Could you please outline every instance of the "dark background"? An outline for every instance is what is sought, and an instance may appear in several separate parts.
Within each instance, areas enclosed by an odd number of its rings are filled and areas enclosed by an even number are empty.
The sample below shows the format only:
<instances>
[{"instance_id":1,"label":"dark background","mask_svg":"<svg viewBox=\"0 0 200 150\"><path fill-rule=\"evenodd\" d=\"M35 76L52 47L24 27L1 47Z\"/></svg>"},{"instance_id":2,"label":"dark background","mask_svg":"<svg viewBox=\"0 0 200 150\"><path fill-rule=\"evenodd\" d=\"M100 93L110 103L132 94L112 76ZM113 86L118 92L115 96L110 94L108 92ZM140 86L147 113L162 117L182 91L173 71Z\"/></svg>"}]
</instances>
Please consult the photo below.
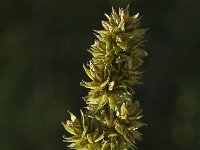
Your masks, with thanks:
<instances>
[{"instance_id":1,"label":"dark background","mask_svg":"<svg viewBox=\"0 0 200 150\"><path fill-rule=\"evenodd\" d=\"M94 41L93 29L102 29L100 21L104 19L104 12L111 13L111 6L117 8L126 6L129 2L132 15L139 11L142 16L142 26L151 28L147 36L148 41L146 45L149 55L145 60L144 68L145 72L143 79L145 84L136 87L137 98L139 99L143 108L144 120L149 125L141 130L144 134L142 142L138 142L138 147L142 150L200 150L200 52L200 0L79 0L1 0L0 3L0 150L62 150L66 149L66 144L62 142L62 135L66 133L60 122L69 118L67 111L68 109L79 116L79 109L83 108L84 103L81 97L87 95L87 90L79 86L79 82L83 79L87 79L82 68L82 63L86 62L91 58L90 54L86 51Z\"/></svg>"}]
</instances>

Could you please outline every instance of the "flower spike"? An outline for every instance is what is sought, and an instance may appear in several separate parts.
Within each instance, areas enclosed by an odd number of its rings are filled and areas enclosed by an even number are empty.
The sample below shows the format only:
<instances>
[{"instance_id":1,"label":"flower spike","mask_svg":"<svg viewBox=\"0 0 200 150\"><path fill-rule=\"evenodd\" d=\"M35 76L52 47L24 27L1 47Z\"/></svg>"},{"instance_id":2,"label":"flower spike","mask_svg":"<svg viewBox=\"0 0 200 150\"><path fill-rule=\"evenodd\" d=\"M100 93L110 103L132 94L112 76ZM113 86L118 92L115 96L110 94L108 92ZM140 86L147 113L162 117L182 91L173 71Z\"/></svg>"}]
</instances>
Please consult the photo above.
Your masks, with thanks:
<instances>
[{"instance_id":1,"label":"flower spike","mask_svg":"<svg viewBox=\"0 0 200 150\"><path fill-rule=\"evenodd\" d=\"M143 46L145 41L144 36L147 30L146 28L139 28L140 18L138 13L132 16L129 15L129 5L125 9L119 8L118 14L113 7L110 15L105 14L107 20L101 22L103 27L103 30L94 30L96 38L94 43L88 51L92 54L93 58L85 66L83 63L83 67L87 75L92 81L82 81L80 85L89 89L88 95L83 98L87 104L85 113L81 109L81 120L78 120L70 111L71 120L67 120L66 123L62 123L64 127L71 135L71 137L64 136L64 141L72 143L67 146L71 149L84 150L127 150L129 149L136 150L136 141L141 140L141 133L137 130L147 124L140 122L142 116L139 101L135 100L134 86L141 83L140 79L143 72L142 72L140 68L143 63L143 58L147 56L147 52L143 48Z\"/></svg>"}]
</instances>

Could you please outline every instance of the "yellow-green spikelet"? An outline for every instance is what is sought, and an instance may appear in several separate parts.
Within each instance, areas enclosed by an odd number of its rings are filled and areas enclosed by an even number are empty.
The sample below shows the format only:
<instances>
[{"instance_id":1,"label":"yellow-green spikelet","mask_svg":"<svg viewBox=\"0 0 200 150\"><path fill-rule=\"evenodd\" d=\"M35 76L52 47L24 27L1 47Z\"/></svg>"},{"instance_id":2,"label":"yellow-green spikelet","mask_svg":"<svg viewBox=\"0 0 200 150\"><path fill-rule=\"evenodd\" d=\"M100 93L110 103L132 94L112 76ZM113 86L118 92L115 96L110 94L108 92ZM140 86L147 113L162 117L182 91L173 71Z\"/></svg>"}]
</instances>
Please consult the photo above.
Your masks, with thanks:
<instances>
[{"instance_id":1,"label":"yellow-green spikelet","mask_svg":"<svg viewBox=\"0 0 200 150\"><path fill-rule=\"evenodd\" d=\"M140 19L138 14L129 17L129 12L128 7L125 9L119 9L118 15L113 8L110 16L105 14L108 20L106 21L102 21L103 30L95 30L95 34L97 38L94 43L88 51L92 54L93 58L87 65L83 65L85 72L92 81L88 82L82 81L81 85L90 89L88 95L84 98L87 104L87 110L84 114L81 110L81 114L82 118L80 122L71 112L71 120L67 120L64 124L65 129L73 136L69 137L64 137L64 141L72 143L67 146L71 149L84 150L121 150L136 149L135 142L141 139L141 135L138 131L138 129L146 124L140 122L141 112L139 102L134 100L134 94L133 86L140 83L139 79L140 79L142 73L139 69L143 62L143 58L147 56L147 52L143 49L144 39L144 35L147 29L139 28L139 23Z\"/></svg>"}]
</instances>

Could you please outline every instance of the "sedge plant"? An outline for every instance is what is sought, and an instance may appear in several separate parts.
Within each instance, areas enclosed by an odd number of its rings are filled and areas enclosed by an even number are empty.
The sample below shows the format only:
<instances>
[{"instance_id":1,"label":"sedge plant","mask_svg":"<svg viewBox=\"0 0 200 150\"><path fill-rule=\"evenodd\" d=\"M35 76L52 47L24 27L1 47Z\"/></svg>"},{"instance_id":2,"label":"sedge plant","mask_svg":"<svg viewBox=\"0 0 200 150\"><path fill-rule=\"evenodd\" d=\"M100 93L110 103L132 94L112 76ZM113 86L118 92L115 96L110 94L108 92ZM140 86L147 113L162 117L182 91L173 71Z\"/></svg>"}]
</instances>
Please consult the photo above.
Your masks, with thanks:
<instances>
[{"instance_id":1,"label":"sedge plant","mask_svg":"<svg viewBox=\"0 0 200 150\"><path fill-rule=\"evenodd\" d=\"M139 101L135 100L134 86L141 83L140 79L142 74L141 67L140 67L143 63L143 58L147 56L147 52L143 49L145 40L144 36L147 29L139 27L140 19L139 14L133 15L129 15L129 8L127 7L126 9L120 8L118 14L113 8L110 16L105 14L107 20L102 22L103 30L94 30L96 38L94 43L88 51L93 55L92 59L85 65L83 67L87 75L90 79L90 81L82 81L80 85L89 89L88 95L84 97L86 104L86 109L84 113L81 109L81 119L79 120L75 115L70 112L71 120L68 120L63 124L64 128L72 135L69 137L64 136L64 141L70 143L68 146L70 149L83 150L123 150L136 149L136 141L141 140L141 133L137 130L147 124L141 123L141 110Z\"/></svg>"}]
</instances>

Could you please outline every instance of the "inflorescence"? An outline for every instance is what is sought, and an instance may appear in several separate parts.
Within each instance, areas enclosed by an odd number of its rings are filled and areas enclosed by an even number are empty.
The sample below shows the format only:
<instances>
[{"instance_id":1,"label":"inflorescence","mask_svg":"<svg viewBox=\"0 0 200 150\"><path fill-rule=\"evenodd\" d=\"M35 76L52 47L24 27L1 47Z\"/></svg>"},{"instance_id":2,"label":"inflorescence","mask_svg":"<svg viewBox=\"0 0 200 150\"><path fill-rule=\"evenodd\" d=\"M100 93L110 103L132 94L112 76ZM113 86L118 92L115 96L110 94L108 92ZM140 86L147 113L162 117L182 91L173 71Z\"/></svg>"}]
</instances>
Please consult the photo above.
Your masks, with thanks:
<instances>
[{"instance_id":1,"label":"inflorescence","mask_svg":"<svg viewBox=\"0 0 200 150\"><path fill-rule=\"evenodd\" d=\"M81 111L81 118L79 121L70 111L71 120L68 120L63 124L64 128L73 136L69 137L64 136L64 141L72 143L67 146L71 149L84 150L121 150L136 149L136 141L141 139L141 133L137 130L146 124L140 122L141 115L141 111L139 102L135 100L134 96L135 94L133 87L134 86L141 83L139 80L142 74L140 67L143 63L143 58L148 55L146 51L143 48L145 40L144 37L147 28L139 28L140 19L139 14L129 16L129 12L128 7L125 9L120 8L118 14L113 8L111 15L104 14L108 20L106 21L102 21L103 30L95 30L96 39L94 43L88 51L92 54L93 58L85 65L83 67L86 73L91 80L90 82L82 81L81 85L89 89L90 89L88 95L84 97L86 104L86 112Z\"/></svg>"}]
</instances>

